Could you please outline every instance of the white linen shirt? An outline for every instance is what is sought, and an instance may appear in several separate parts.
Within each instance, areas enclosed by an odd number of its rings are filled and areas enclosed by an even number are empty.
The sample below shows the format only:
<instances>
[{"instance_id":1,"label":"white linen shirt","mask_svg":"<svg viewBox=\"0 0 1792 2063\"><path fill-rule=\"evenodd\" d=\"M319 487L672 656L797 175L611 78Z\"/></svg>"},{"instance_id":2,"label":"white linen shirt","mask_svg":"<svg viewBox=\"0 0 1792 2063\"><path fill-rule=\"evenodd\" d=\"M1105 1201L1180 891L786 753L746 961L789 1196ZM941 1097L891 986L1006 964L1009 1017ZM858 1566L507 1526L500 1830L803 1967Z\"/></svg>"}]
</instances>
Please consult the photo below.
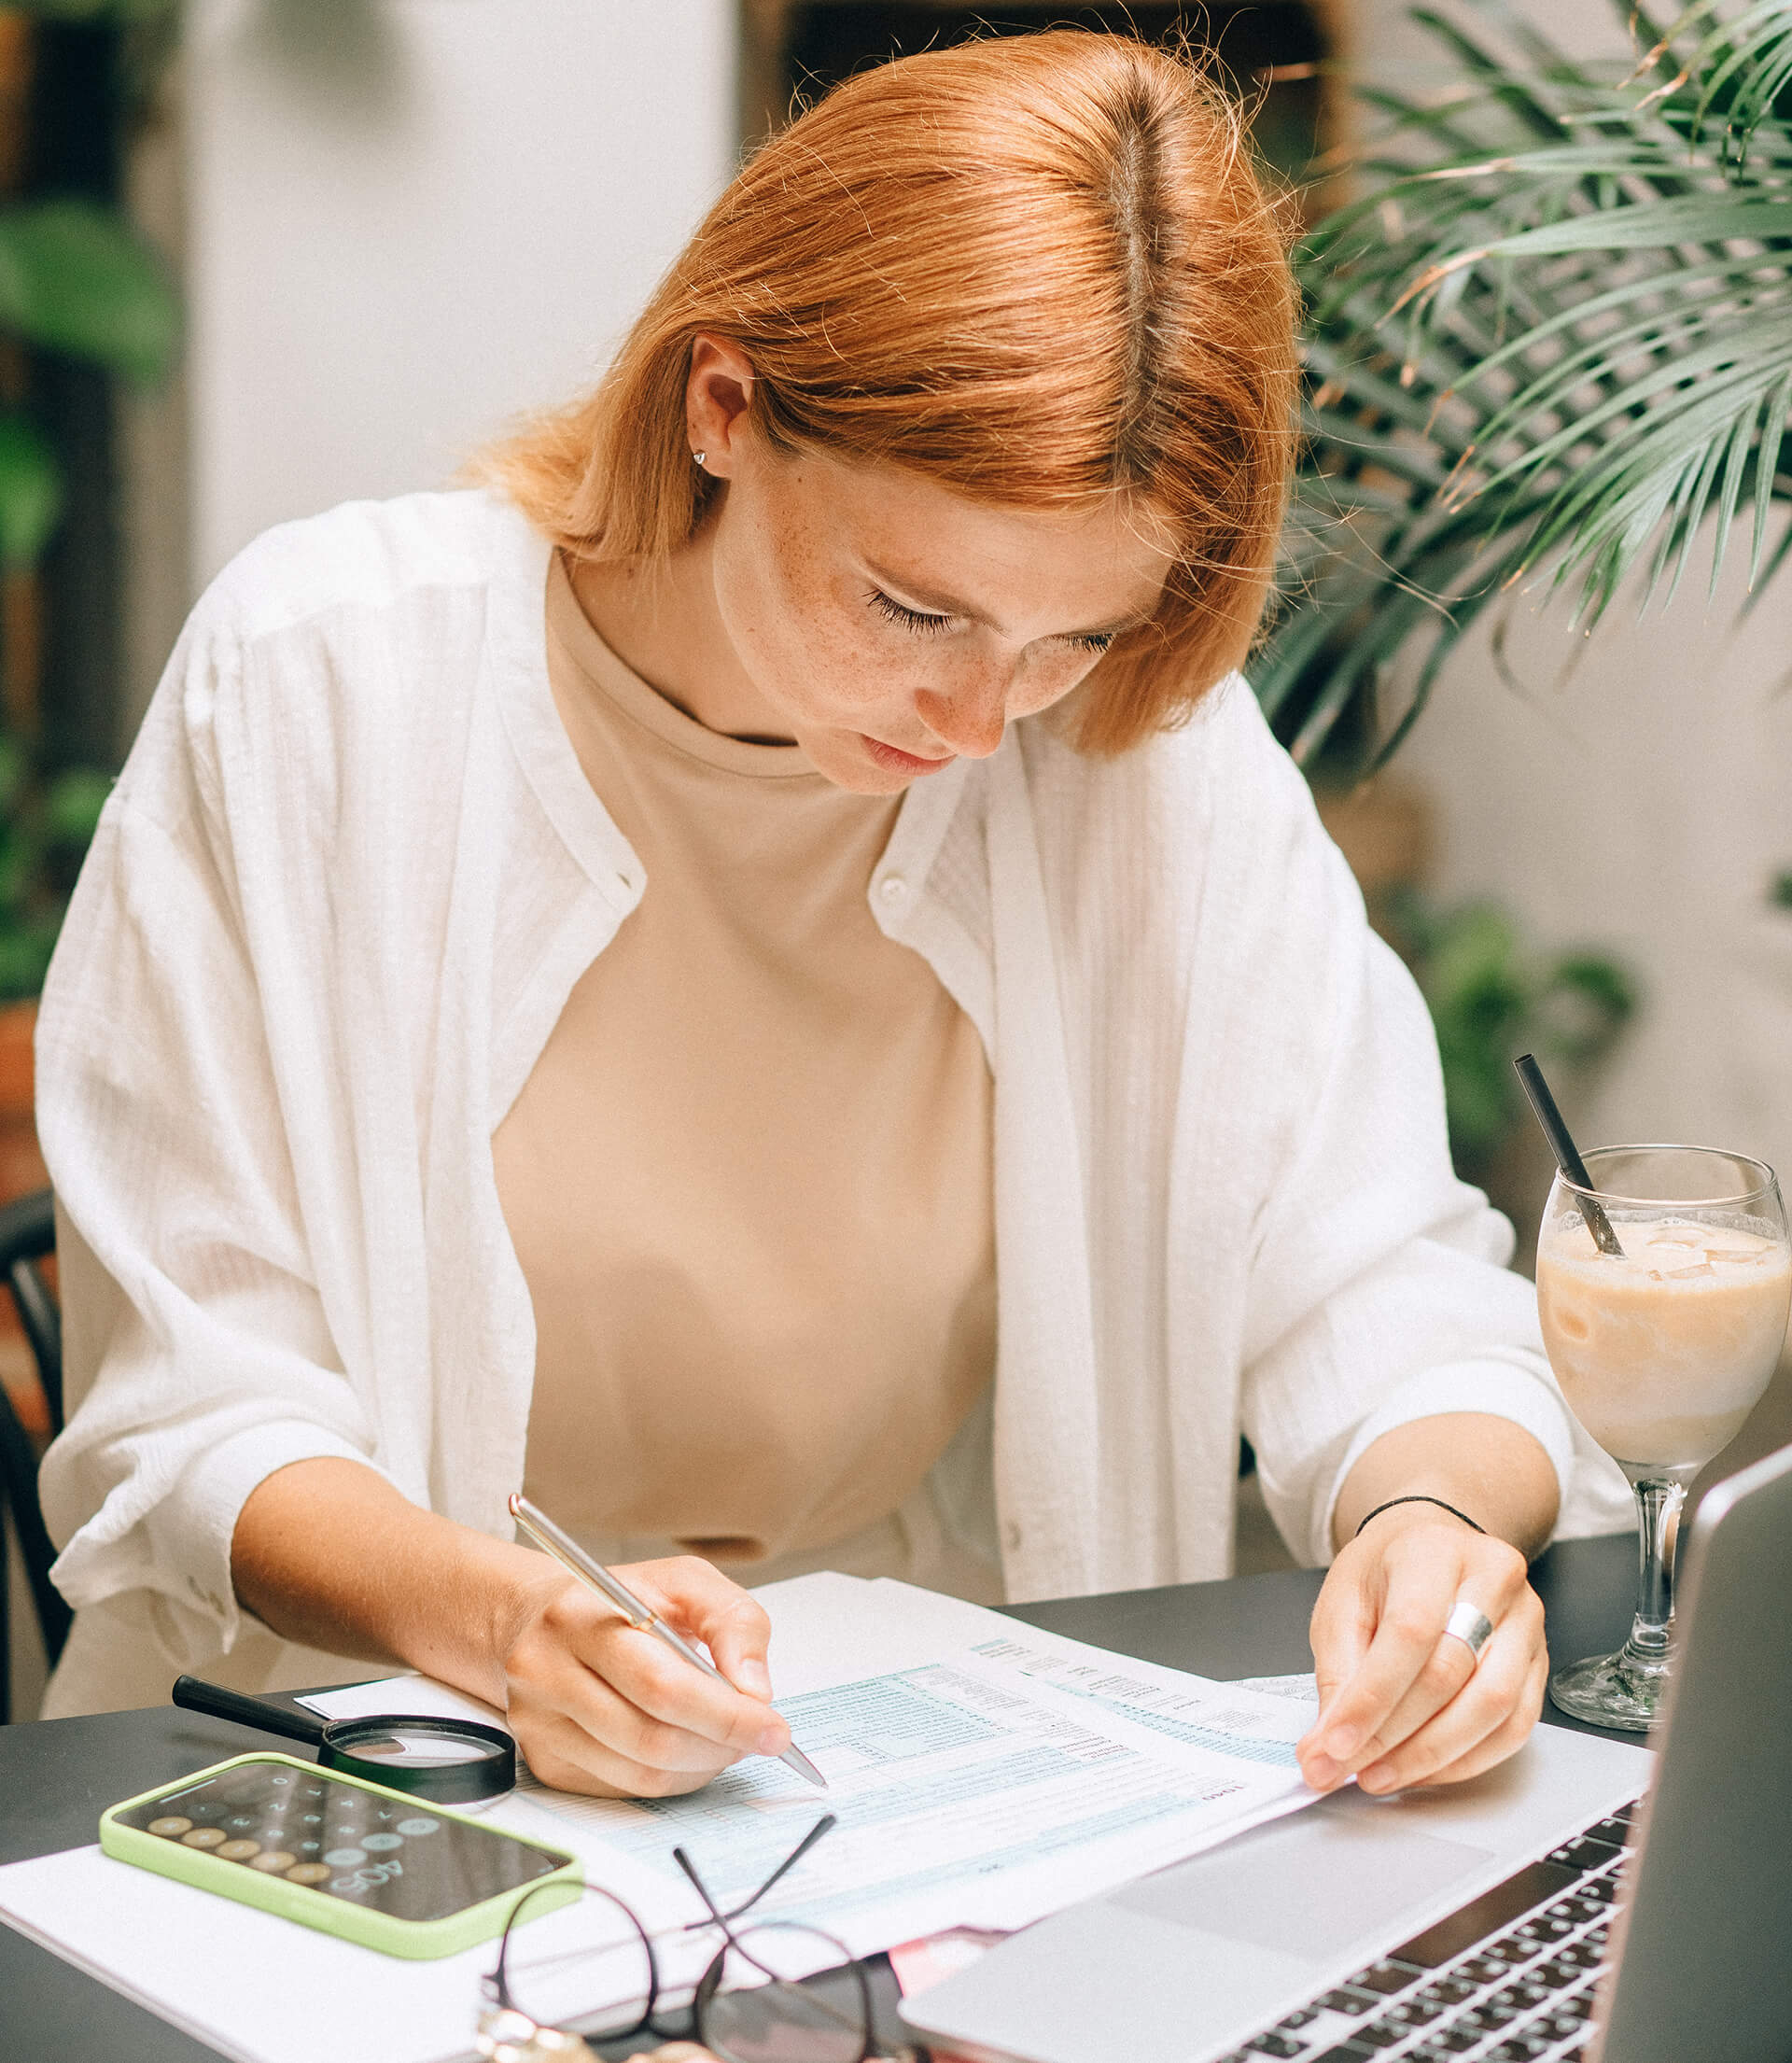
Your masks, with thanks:
<instances>
[{"instance_id":1,"label":"white linen shirt","mask_svg":"<svg viewBox=\"0 0 1792 2063\"><path fill-rule=\"evenodd\" d=\"M229 1553L239 1509L269 1473L311 1455L364 1461L421 1506L508 1538L507 1494L522 1481L535 1348L531 1305L497 1200L490 1141L582 973L651 886L581 772L553 707L543 653L547 544L502 500L465 492L349 506L261 537L214 582L187 625L97 833L47 984L37 1034L38 1126L59 1203L70 1421L41 1474L60 1585L79 1616L49 1709L93 1709L267 1635L233 1599ZM1038 719L1014 725L993 758L956 765L910 790L867 891L877 924L924 957L981 1032L993 1073L999 1329L992 1443L962 1438L943 1463L967 1530L994 1526L1011 1599L1150 1586L1228 1572L1239 1433L1255 1447L1270 1512L1297 1553L1323 1563L1337 1487L1365 1445L1396 1424L1442 1411L1491 1411L1532 1430L1563 1480L1563 1531L1623 1523L1629 1492L1568 1418L1541 1354L1530 1285L1504 1270L1510 1230L1450 1170L1432 1028L1406 972L1366 927L1356 888L1244 682L1234 676L1186 726L1112 763L1081 759Z\"/></svg>"}]
</instances>

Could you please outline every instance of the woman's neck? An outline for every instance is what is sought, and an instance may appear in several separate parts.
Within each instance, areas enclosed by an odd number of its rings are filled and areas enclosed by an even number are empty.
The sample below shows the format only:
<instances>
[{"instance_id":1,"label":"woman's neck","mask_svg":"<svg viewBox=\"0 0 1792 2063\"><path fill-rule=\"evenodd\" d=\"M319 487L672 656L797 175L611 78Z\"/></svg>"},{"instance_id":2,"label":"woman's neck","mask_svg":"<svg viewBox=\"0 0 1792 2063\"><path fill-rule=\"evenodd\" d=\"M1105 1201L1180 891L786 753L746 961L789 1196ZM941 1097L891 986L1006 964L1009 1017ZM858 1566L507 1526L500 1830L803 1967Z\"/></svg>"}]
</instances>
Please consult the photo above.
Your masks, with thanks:
<instances>
[{"instance_id":1,"label":"woman's neck","mask_svg":"<svg viewBox=\"0 0 1792 2063\"><path fill-rule=\"evenodd\" d=\"M648 569L630 562L567 560L568 575L581 609L608 647L658 695L709 730L749 742L785 744L791 740L776 733L774 715L739 662L716 601L711 558L713 526L708 525L661 567Z\"/></svg>"}]
</instances>

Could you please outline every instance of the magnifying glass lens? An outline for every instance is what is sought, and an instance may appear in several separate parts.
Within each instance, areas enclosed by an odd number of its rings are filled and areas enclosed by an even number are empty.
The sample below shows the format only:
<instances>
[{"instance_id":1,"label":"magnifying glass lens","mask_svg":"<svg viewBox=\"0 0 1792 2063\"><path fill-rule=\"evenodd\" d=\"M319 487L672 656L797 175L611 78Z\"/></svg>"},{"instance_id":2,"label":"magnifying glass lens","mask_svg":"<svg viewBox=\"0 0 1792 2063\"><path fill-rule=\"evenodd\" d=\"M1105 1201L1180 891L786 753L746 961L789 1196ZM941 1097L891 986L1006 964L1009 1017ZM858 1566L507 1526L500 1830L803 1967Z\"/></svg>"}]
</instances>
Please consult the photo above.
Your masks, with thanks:
<instances>
[{"instance_id":1,"label":"magnifying glass lens","mask_svg":"<svg viewBox=\"0 0 1792 2063\"><path fill-rule=\"evenodd\" d=\"M353 1752L361 1759L385 1763L402 1763L413 1768L456 1766L492 1761L495 1749L483 1743L398 1726L384 1733L354 1739Z\"/></svg>"}]
</instances>

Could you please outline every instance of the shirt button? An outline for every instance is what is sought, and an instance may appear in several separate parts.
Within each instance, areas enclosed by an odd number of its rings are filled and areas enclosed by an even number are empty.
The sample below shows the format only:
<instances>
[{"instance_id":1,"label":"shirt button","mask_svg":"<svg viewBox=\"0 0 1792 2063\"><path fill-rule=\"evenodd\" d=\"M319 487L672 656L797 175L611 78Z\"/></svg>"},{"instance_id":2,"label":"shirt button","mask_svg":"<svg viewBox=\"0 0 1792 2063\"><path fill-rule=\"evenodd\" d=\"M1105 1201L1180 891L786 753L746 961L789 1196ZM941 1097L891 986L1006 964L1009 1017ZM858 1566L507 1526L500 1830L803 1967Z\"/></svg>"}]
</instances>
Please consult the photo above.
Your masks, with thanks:
<instances>
[{"instance_id":1,"label":"shirt button","mask_svg":"<svg viewBox=\"0 0 1792 2063\"><path fill-rule=\"evenodd\" d=\"M885 877L879 884L879 896L886 906L894 909L903 905L907 899L908 890L906 882L901 876L892 874Z\"/></svg>"}]
</instances>

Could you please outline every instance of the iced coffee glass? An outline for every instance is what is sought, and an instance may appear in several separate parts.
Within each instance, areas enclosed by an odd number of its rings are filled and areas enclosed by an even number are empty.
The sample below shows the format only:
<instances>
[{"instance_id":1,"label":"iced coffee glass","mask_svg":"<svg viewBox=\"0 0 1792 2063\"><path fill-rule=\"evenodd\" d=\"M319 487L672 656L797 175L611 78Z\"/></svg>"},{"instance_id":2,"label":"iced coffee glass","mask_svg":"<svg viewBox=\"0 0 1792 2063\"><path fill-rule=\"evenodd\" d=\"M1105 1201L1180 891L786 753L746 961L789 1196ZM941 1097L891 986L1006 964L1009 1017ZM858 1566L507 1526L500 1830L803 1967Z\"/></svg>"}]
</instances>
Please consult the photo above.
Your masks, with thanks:
<instances>
[{"instance_id":1,"label":"iced coffee glass","mask_svg":"<svg viewBox=\"0 0 1792 2063\"><path fill-rule=\"evenodd\" d=\"M1630 1637L1617 1652L1572 1663L1552 1677L1549 1695L1561 1709L1598 1725L1642 1732L1653 1722L1667 1682L1677 1520L1687 1484L1738 1431L1772 1375L1785 1339L1792 1293L1792 1257L1784 1206L1772 1170L1752 1158L1718 1150L1674 1146L1599 1148L1585 1155L1589 1188L1557 1175L1539 1234L1536 1284L1546 1349L1567 1402L1589 1435L1617 1462L1633 1486L1639 1510L1641 1559L1638 1604Z\"/></svg>"}]
</instances>

